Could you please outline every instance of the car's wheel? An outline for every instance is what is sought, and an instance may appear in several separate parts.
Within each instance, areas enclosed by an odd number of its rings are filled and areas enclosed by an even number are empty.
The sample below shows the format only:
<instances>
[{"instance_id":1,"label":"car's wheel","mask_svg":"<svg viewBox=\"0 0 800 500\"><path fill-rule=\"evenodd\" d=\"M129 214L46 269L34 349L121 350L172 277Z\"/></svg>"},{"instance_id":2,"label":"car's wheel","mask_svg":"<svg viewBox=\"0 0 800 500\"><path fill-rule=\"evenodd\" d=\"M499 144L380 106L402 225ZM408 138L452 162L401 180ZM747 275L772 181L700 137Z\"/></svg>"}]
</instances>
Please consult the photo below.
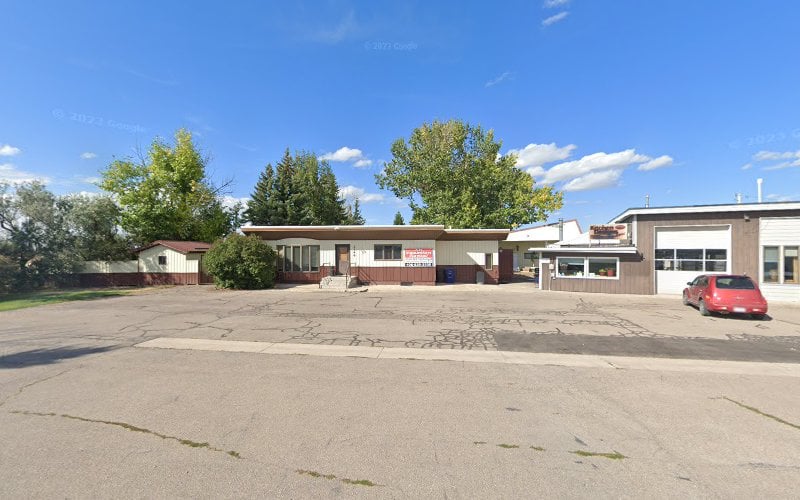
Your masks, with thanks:
<instances>
[{"instance_id":1,"label":"car's wheel","mask_svg":"<svg viewBox=\"0 0 800 500\"><path fill-rule=\"evenodd\" d=\"M707 308L703 300L700 300L698 304L698 308L701 315L704 316L709 316L710 312Z\"/></svg>"},{"instance_id":2,"label":"car's wheel","mask_svg":"<svg viewBox=\"0 0 800 500\"><path fill-rule=\"evenodd\" d=\"M751 314L752 319L761 321L765 319L765 314Z\"/></svg>"},{"instance_id":3,"label":"car's wheel","mask_svg":"<svg viewBox=\"0 0 800 500\"><path fill-rule=\"evenodd\" d=\"M682 295L682 301L683 305L687 306L689 305L689 301L688 294L684 291Z\"/></svg>"}]
</instances>

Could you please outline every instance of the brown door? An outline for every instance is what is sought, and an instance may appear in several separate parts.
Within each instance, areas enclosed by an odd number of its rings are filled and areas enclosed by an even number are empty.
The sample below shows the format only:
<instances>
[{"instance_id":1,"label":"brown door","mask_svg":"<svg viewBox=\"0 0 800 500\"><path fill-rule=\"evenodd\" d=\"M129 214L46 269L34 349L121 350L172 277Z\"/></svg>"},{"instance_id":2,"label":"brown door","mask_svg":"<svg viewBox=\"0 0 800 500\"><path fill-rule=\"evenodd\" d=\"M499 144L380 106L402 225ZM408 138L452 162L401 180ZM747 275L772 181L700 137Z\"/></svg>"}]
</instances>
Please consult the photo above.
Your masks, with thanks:
<instances>
[{"instance_id":1,"label":"brown door","mask_svg":"<svg viewBox=\"0 0 800 500\"><path fill-rule=\"evenodd\" d=\"M205 267L204 260L204 256L201 255L199 265L199 279L198 284L214 284L213 278L207 271Z\"/></svg>"},{"instance_id":2,"label":"brown door","mask_svg":"<svg viewBox=\"0 0 800 500\"><path fill-rule=\"evenodd\" d=\"M513 263L514 251L509 249L500 249L499 254L499 278L501 282L506 283L512 281L514 275L513 270Z\"/></svg>"},{"instance_id":3,"label":"brown door","mask_svg":"<svg viewBox=\"0 0 800 500\"><path fill-rule=\"evenodd\" d=\"M349 274L350 268L350 245L335 245L336 263L336 269L335 267L336 274Z\"/></svg>"}]
</instances>

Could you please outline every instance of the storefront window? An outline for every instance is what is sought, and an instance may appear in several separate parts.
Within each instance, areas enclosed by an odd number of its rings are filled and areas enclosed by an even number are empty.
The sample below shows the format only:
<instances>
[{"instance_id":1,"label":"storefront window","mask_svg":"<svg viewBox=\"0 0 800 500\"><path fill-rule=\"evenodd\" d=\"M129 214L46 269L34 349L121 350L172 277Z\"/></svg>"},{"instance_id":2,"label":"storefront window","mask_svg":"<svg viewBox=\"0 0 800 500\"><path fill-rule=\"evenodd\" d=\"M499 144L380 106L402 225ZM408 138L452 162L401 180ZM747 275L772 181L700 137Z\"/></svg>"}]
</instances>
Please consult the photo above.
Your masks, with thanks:
<instances>
[{"instance_id":1,"label":"storefront window","mask_svg":"<svg viewBox=\"0 0 800 500\"><path fill-rule=\"evenodd\" d=\"M763 281L766 283L779 283L779 247L763 247Z\"/></svg>"},{"instance_id":2,"label":"storefront window","mask_svg":"<svg viewBox=\"0 0 800 500\"><path fill-rule=\"evenodd\" d=\"M589 276L596 277L615 277L617 274L617 258L589 258L588 260Z\"/></svg>"},{"instance_id":3,"label":"storefront window","mask_svg":"<svg viewBox=\"0 0 800 500\"><path fill-rule=\"evenodd\" d=\"M584 276L584 258L574 258L560 257L557 259L558 269L558 276L568 277L569 276Z\"/></svg>"},{"instance_id":4,"label":"storefront window","mask_svg":"<svg viewBox=\"0 0 800 500\"><path fill-rule=\"evenodd\" d=\"M559 257L557 260L558 272L558 276L563 277L613 278L618 277L618 259L611 257L590 257L586 258L580 257Z\"/></svg>"}]
</instances>

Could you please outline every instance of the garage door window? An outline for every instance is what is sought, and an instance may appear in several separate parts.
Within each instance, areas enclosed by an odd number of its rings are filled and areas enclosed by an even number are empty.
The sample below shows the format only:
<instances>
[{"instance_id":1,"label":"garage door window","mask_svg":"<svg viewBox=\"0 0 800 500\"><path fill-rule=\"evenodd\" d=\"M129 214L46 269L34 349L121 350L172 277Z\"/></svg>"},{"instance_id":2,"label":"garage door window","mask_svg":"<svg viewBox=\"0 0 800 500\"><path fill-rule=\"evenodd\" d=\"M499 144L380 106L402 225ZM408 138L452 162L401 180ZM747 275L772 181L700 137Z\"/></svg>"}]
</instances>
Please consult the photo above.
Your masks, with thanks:
<instances>
[{"instance_id":1,"label":"garage door window","mask_svg":"<svg viewBox=\"0 0 800 500\"><path fill-rule=\"evenodd\" d=\"M662 271L723 272L727 272L727 249L656 249L654 258L656 270Z\"/></svg>"}]
</instances>

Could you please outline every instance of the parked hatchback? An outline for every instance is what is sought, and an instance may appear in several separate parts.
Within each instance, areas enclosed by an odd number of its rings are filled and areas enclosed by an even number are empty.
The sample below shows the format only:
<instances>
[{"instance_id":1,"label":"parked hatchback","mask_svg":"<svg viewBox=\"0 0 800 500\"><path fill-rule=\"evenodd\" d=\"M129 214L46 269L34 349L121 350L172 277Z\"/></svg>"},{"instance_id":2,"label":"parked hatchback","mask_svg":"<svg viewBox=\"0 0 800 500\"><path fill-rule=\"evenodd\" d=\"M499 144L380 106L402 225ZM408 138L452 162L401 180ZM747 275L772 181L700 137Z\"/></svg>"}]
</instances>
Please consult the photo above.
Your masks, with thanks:
<instances>
[{"instance_id":1,"label":"parked hatchback","mask_svg":"<svg viewBox=\"0 0 800 500\"><path fill-rule=\"evenodd\" d=\"M688 287L683 290L683 305L696 305L703 317L712 313L729 314L749 314L756 319L763 319L768 309L767 302L756 285L750 277L742 275L699 275L694 281L687 283Z\"/></svg>"}]
</instances>

